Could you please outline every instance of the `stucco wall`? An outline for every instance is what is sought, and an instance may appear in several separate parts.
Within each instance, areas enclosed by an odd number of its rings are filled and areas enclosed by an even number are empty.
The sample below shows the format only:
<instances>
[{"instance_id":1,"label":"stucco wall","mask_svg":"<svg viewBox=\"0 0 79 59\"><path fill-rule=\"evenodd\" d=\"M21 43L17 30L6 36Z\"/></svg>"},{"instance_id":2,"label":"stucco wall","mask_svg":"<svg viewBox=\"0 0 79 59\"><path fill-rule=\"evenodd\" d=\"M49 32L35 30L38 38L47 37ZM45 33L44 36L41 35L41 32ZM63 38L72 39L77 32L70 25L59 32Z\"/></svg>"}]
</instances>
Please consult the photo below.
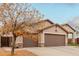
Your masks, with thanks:
<instances>
[{"instance_id":1,"label":"stucco wall","mask_svg":"<svg viewBox=\"0 0 79 59\"><path fill-rule=\"evenodd\" d=\"M18 36L16 39L16 47L23 47L23 37L22 36Z\"/></svg>"},{"instance_id":2,"label":"stucco wall","mask_svg":"<svg viewBox=\"0 0 79 59\"><path fill-rule=\"evenodd\" d=\"M43 34L42 32L38 34L38 46L39 46L43 47L44 45L44 32Z\"/></svg>"},{"instance_id":3,"label":"stucco wall","mask_svg":"<svg viewBox=\"0 0 79 59\"><path fill-rule=\"evenodd\" d=\"M57 26L58 27L54 26L50 28L43 31L43 33L47 33L56 34L66 35L67 34L64 30Z\"/></svg>"},{"instance_id":4,"label":"stucco wall","mask_svg":"<svg viewBox=\"0 0 79 59\"><path fill-rule=\"evenodd\" d=\"M42 22L41 22L34 26L35 28L40 30L44 28L48 27L52 25L50 22L46 21Z\"/></svg>"},{"instance_id":5,"label":"stucco wall","mask_svg":"<svg viewBox=\"0 0 79 59\"><path fill-rule=\"evenodd\" d=\"M16 43L23 43L23 37L22 36L18 36L16 39Z\"/></svg>"}]
</instances>

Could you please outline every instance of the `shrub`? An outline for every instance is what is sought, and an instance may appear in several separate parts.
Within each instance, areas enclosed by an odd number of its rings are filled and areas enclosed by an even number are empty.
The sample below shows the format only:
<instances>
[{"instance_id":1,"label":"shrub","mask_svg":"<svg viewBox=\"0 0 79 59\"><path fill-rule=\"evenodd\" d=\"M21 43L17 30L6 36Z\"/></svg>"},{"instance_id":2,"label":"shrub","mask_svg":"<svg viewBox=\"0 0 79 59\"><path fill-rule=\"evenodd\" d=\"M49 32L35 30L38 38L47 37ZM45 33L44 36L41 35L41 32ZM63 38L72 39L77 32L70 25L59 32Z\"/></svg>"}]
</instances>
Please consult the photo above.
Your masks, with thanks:
<instances>
[{"instance_id":1,"label":"shrub","mask_svg":"<svg viewBox=\"0 0 79 59\"><path fill-rule=\"evenodd\" d=\"M69 46L79 46L79 44L71 42L72 43L68 43Z\"/></svg>"}]
</instances>

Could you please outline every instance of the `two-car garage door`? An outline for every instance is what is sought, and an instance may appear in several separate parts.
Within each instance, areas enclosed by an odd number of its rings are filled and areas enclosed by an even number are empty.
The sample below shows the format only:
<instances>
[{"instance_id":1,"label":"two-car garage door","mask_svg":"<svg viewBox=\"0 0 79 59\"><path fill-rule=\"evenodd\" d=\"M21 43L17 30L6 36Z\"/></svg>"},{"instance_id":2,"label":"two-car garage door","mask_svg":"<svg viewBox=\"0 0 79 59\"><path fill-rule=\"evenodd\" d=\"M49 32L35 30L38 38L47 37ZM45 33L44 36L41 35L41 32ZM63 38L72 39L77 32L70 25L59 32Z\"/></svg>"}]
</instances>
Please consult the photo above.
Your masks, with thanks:
<instances>
[{"instance_id":1,"label":"two-car garage door","mask_svg":"<svg viewBox=\"0 0 79 59\"><path fill-rule=\"evenodd\" d=\"M45 34L45 46L65 46L65 35L52 34Z\"/></svg>"}]
</instances>

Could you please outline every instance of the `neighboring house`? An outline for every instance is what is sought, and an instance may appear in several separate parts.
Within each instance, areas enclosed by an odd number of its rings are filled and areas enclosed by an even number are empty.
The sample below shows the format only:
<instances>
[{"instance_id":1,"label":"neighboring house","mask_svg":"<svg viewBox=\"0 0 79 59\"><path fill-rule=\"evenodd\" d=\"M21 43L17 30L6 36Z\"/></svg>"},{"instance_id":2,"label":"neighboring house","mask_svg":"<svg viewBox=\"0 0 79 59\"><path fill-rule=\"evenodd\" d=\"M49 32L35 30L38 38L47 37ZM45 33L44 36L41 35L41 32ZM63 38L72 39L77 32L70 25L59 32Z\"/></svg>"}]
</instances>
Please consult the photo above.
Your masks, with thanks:
<instances>
[{"instance_id":1,"label":"neighboring house","mask_svg":"<svg viewBox=\"0 0 79 59\"><path fill-rule=\"evenodd\" d=\"M40 21L35 23L33 26L35 29L36 30L31 30L25 29L29 32L27 33L26 33L22 36L18 36L16 40L16 47L35 47L42 46L40 47L45 46L63 46L67 45L68 41L66 40L68 39L67 36L68 31L61 26L57 24L54 24L52 21L48 20L42 20ZM8 35L1 36L1 38L0 43L1 41L0 46L3 47L10 47L12 43L12 36L8 36L12 34L6 34Z\"/></svg>"},{"instance_id":2,"label":"neighboring house","mask_svg":"<svg viewBox=\"0 0 79 59\"><path fill-rule=\"evenodd\" d=\"M75 43L75 34L76 32L74 28L73 28L68 24L64 24L63 23L62 27L67 30L65 31L68 31L67 38L68 36L68 42L72 42Z\"/></svg>"}]
</instances>

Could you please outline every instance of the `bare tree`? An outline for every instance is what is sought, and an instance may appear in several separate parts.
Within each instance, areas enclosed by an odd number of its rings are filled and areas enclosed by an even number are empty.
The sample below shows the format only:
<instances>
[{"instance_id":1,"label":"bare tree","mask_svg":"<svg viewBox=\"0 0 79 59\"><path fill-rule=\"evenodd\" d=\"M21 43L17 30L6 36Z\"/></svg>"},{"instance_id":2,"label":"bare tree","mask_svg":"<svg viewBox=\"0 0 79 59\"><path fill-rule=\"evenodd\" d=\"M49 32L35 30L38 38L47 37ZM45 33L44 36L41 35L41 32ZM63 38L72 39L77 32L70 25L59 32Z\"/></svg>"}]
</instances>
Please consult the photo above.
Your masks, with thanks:
<instances>
[{"instance_id":1,"label":"bare tree","mask_svg":"<svg viewBox=\"0 0 79 59\"><path fill-rule=\"evenodd\" d=\"M34 22L39 20L43 18L41 14L40 14L38 10L31 8L31 4L22 3L18 4L18 3L13 4L13 3L8 4L4 3L5 4L1 4L0 7L0 21L2 24L2 31L3 33L7 33L11 32L13 34L13 38L14 38L12 42L13 42L12 46L11 55L14 55L14 51L16 39L17 36L21 35L25 32L30 32L30 30L34 29L35 30L32 25L33 25Z\"/></svg>"}]
</instances>

